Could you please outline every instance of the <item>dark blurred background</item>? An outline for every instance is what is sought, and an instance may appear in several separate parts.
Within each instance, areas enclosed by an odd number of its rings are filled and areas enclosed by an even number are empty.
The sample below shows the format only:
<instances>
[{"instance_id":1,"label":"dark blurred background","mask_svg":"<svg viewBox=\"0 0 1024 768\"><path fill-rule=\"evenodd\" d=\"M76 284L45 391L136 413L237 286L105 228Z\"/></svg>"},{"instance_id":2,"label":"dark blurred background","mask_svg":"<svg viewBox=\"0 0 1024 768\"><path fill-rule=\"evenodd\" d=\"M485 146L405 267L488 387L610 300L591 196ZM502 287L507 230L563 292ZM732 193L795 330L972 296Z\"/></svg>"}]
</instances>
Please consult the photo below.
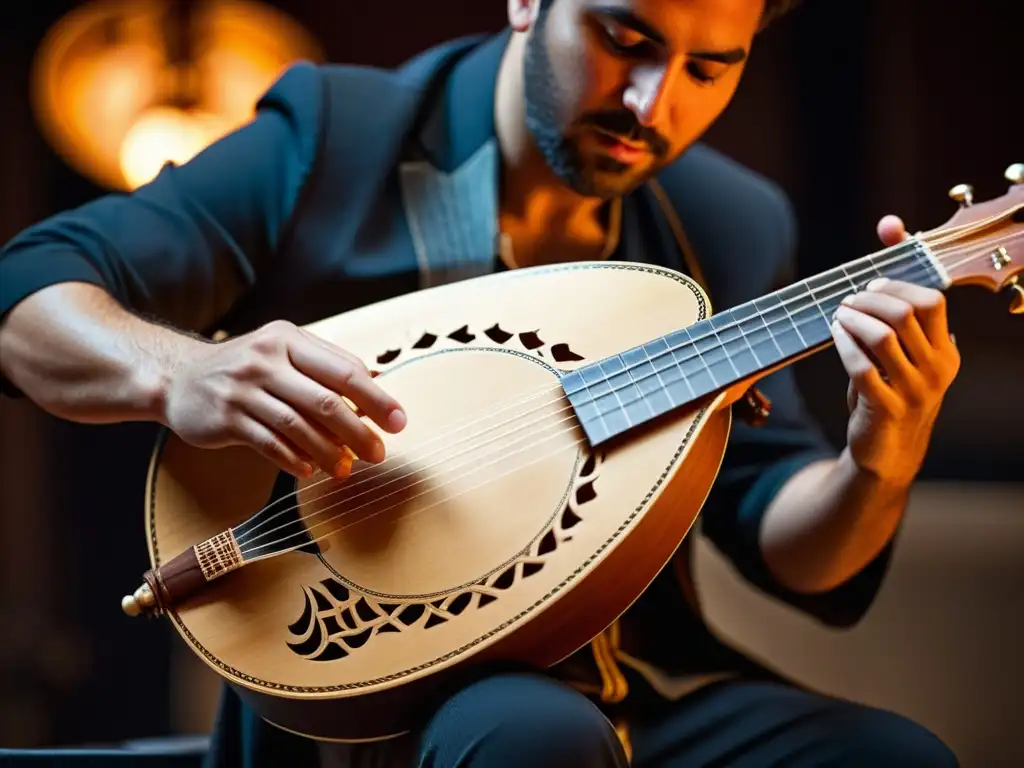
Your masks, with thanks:
<instances>
[{"instance_id":1,"label":"dark blurred background","mask_svg":"<svg viewBox=\"0 0 1024 768\"><path fill-rule=\"evenodd\" d=\"M773 26L759 41L736 99L706 140L779 182L791 196L801 222L800 270L805 276L878 248L874 223L887 212L899 213L912 231L940 226L956 209L945 193L958 182L973 183L977 200L1003 193L1006 165L1023 160L1020 29L1004 0L808 0L802 9ZM65 424L44 415L28 403L3 400L0 411L0 746L94 743L205 728L211 703L196 694L175 659L180 649L164 623L125 619L119 610L119 598L134 587L147 564L142 527L144 481L154 431L144 424L97 428ZM968 287L949 295L950 322L962 351L963 368L944 405L922 480L939 488L968 489L953 514L966 532L992 488L1011 489L1006 503L1024 516L1018 493L1024 480L1024 411L1020 394L1024 381L1024 318L1009 315L1007 297ZM0 28L0 190L0 236L5 241L26 225L107 191L67 164L45 139L31 107L31 67L41 39L76 3L36 0L7 5ZM332 0L274 1L317 39L327 60L389 66L454 35L497 30L504 24L505 4L496 0L455 0L403 4ZM831 350L796 365L808 403L837 445L844 441L846 376ZM992 609L1006 617L1002 631L1021 637L1020 596L1016 603ZM973 665L992 648L971 646L958 650L957 664ZM938 660L921 678L950 674ZM944 609L952 621L962 607L951 603ZM1019 676L1011 698L1020 713ZM979 713L986 702L958 704ZM992 573L999 580L1020 575Z\"/></svg>"}]
</instances>

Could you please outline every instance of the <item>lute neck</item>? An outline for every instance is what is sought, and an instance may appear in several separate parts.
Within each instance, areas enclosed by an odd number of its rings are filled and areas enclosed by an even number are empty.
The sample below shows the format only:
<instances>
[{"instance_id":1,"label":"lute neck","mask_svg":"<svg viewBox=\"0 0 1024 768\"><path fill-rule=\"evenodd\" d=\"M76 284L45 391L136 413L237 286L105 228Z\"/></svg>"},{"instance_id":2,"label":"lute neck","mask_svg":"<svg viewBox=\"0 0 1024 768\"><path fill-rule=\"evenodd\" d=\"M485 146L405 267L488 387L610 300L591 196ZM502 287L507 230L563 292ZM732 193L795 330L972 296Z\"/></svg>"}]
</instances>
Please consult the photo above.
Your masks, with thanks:
<instances>
[{"instance_id":1,"label":"lute neck","mask_svg":"<svg viewBox=\"0 0 1024 768\"><path fill-rule=\"evenodd\" d=\"M869 282L883 276L945 291L950 283L949 276L924 243L913 237L898 245L855 260L617 354L579 367L562 378L562 385L593 448L676 409L692 404L742 381L752 379L824 347L833 341L829 325L844 296L863 290Z\"/></svg>"}]
</instances>

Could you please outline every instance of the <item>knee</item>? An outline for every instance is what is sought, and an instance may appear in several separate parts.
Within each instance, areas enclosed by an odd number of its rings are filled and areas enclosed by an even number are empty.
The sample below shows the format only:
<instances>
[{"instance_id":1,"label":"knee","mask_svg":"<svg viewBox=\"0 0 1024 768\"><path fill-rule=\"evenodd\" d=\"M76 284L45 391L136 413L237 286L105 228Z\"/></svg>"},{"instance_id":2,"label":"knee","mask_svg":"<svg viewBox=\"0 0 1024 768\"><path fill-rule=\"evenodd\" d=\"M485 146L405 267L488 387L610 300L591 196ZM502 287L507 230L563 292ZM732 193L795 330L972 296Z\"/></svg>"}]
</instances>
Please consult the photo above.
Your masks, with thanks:
<instances>
[{"instance_id":1,"label":"knee","mask_svg":"<svg viewBox=\"0 0 1024 768\"><path fill-rule=\"evenodd\" d=\"M627 765L614 729L596 706L580 693L551 679L532 674L503 674L484 679L465 687L445 702L427 725L421 739L421 765L444 766L528 766L538 768L572 765L582 768L609 768Z\"/></svg>"},{"instance_id":2,"label":"knee","mask_svg":"<svg viewBox=\"0 0 1024 768\"><path fill-rule=\"evenodd\" d=\"M883 710L859 707L847 714L856 722L849 731L859 764L902 765L924 768L956 768L959 764L955 754L940 738L923 726L903 716Z\"/></svg>"}]
</instances>

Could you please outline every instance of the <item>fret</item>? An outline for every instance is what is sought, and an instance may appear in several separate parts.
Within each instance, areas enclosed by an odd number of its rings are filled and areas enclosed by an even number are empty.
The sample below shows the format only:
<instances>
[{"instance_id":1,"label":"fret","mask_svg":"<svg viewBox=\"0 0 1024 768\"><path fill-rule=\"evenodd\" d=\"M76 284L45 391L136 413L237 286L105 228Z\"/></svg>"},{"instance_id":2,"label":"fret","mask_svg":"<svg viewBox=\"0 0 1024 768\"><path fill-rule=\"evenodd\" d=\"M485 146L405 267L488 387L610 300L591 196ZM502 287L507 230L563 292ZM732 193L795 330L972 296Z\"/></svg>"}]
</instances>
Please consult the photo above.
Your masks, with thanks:
<instances>
[{"instance_id":1,"label":"fret","mask_svg":"<svg viewBox=\"0 0 1024 768\"><path fill-rule=\"evenodd\" d=\"M723 339L723 334L719 333L718 326L720 325L726 334L730 331L734 330L728 319L720 323L716 320L718 316L713 315L701 324L706 325L708 334L710 338L714 339L716 346L716 352L720 352L722 359L727 363L732 375L740 378L741 372L732 356L729 344L725 342L728 335ZM706 354L705 358L711 366L715 363L709 360ZM705 333L702 329L702 335ZM729 372L724 375L728 376Z\"/></svg>"},{"instance_id":2,"label":"fret","mask_svg":"<svg viewBox=\"0 0 1024 768\"><path fill-rule=\"evenodd\" d=\"M647 414L633 416L637 404L642 404L642 398L633 383L620 355L615 355L598 362L597 368L602 375L601 382L591 385L590 389L600 413L607 427L613 434L624 431L645 420Z\"/></svg>"},{"instance_id":3,"label":"fret","mask_svg":"<svg viewBox=\"0 0 1024 768\"><path fill-rule=\"evenodd\" d=\"M753 370L759 370L767 366L767 357L759 355L754 345L748 336L744 321L741 319L741 314L735 310L730 313L731 317L735 318L736 326L738 328L744 343L749 351L756 365L752 366Z\"/></svg>"},{"instance_id":4,"label":"fret","mask_svg":"<svg viewBox=\"0 0 1024 768\"><path fill-rule=\"evenodd\" d=\"M723 345L710 319L691 325L687 330L691 339L690 348L693 352L680 350L688 357L696 353L708 372L706 377L698 376L698 383L693 386L703 393L709 392L738 377L739 373L730 357L728 348ZM705 384L705 378L711 383Z\"/></svg>"},{"instance_id":5,"label":"fret","mask_svg":"<svg viewBox=\"0 0 1024 768\"><path fill-rule=\"evenodd\" d=\"M650 416L654 415L649 403L635 381L633 373L622 355L618 354L601 362L602 369L608 377L612 390L623 416L630 427L643 422Z\"/></svg>"},{"instance_id":6,"label":"fret","mask_svg":"<svg viewBox=\"0 0 1024 768\"><path fill-rule=\"evenodd\" d=\"M846 265L841 265L840 269L852 287L854 292L862 291L868 283L882 275L874 264L870 264L866 267L859 264L853 267L856 274L856 279L850 273Z\"/></svg>"},{"instance_id":7,"label":"fret","mask_svg":"<svg viewBox=\"0 0 1024 768\"><path fill-rule=\"evenodd\" d=\"M883 276L943 289L949 279L924 244L911 239L902 247L889 249L827 271L631 349L581 367L562 376L562 385L592 445L597 445L651 419L810 350L831 339L830 323L844 296L863 290L872 279Z\"/></svg>"},{"instance_id":8,"label":"fret","mask_svg":"<svg viewBox=\"0 0 1024 768\"><path fill-rule=\"evenodd\" d=\"M613 435L605 421L601 406L591 391L590 382L603 378L598 367L587 365L565 374L562 378L562 387L574 409L577 416L591 444L595 445Z\"/></svg>"},{"instance_id":9,"label":"fret","mask_svg":"<svg viewBox=\"0 0 1024 768\"><path fill-rule=\"evenodd\" d=\"M951 283L949 275L927 245L915 239L913 248L916 260L922 265L924 275L914 282L922 286L938 290L946 290Z\"/></svg>"},{"instance_id":10,"label":"fret","mask_svg":"<svg viewBox=\"0 0 1024 768\"><path fill-rule=\"evenodd\" d=\"M820 297L838 294L839 297L856 290L855 284L844 274L838 270L830 270L802 281L809 292L816 294Z\"/></svg>"},{"instance_id":11,"label":"fret","mask_svg":"<svg viewBox=\"0 0 1024 768\"><path fill-rule=\"evenodd\" d=\"M862 281L862 288L869 282L877 277L887 277L917 284L929 271L923 261L914 241L908 241L892 251L877 253L866 258L866 267L862 267L856 262L855 271L871 270Z\"/></svg>"},{"instance_id":12,"label":"fret","mask_svg":"<svg viewBox=\"0 0 1024 768\"><path fill-rule=\"evenodd\" d=\"M800 340L801 349L796 350L799 351L807 347L807 341L800 329L800 325L793 313L793 309L794 299L786 301L779 301L779 305L785 313L785 317L790 324Z\"/></svg>"},{"instance_id":13,"label":"fret","mask_svg":"<svg viewBox=\"0 0 1024 768\"><path fill-rule=\"evenodd\" d=\"M781 302L777 293L755 300L753 304L760 314L761 319L772 339L785 359L805 350L805 345L796 328L785 306Z\"/></svg>"},{"instance_id":14,"label":"fret","mask_svg":"<svg viewBox=\"0 0 1024 768\"><path fill-rule=\"evenodd\" d=\"M869 267L874 274L869 276L863 281L865 285L876 277L885 277L916 283L918 278L922 273L920 260L913 242L906 242L894 251L880 253L869 256L867 260Z\"/></svg>"},{"instance_id":15,"label":"fret","mask_svg":"<svg viewBox=\"0 0 1024 768\"><path fill-rule=\"evenodd\" d=\"M787 305L806 296L808 292L805 284L801 282L797 282L768 295L777 299L780 304Z\"/></svg>"},{"instance_id":16,"label":"fret","mask_svg":"<svg viewBox=\"0 0 1024 768\"><path fill-rule=\"evenodd\" d=\"M673 344L671 350L672 357L688 382L698 396L717 388L719 384L711 369L704 361L699 346L694 345L690 329L686 328L673 335L682 338L684 343ZM704 348L710 350L711 345L704 340Z\"/></svg>"},{"instance_id":17,"label":"fret","mask_svg":"<svg viewBox=\"0 0 1024 768\"><path fill-rule=\"evenodd\" d=\"M776 342L770 328L766 326L763 318L753 304L749 302L730 310L730 314L738 321L743 332L744 337L752 352L759 362L761 368L766 368L783 360L786 356Z\"/></svg>"},{"instance_id":18,"label":"fret","mask_svg":"<svg viewBox=\"0 0 1024 768\"><path fill-rule=\"evenodd\" d=\"M644 352L658 376L665 384L669 399L677 405L687 402L695 398L697 394L682 368L676 362L672 351L686 343L680 333L675 332L667 336L661 337L642 346Z\"/></svg>"},{"instance_id":19,"label":"fret","mask_svg":"<svg viewBox=\"0 0 1024 768\"><path fill-rule=\"evenodd\" d=\"M814 295L813 291L808 291L804 300L798 300L789 308L791 317L797 328L807 348L816 346L831 337L830 327L830 316L825 314L821 305Z\"/></svg>"},{"instance_id":20,"label":"fret","mask_svg":"<svg viewBox=\"0 0 1024 768\"><path fill-rule=\"evenodd\" d=\"M667 382L647 351L648 345L640 345L621 354L626 366L631 370L634 384L640 392L652 415L664 413L685 401L685 396L680 396L678 400L674 399L673 392L677 389L676 385L682 382L682 377L679 372L674 382ZM665 365L664 361L658 361Z\"/></svg>"},{"instance_id":21,"label":"fret","mask_svg":"<svg viewBox=\"0 0 1024 768\"><path fill-rule=\"evenodd\" d=\"M654 343L647 345L650 349L651 355L659 354L663 356L659 361L671 362L675 366L676 362L671 354L671 350L679 350L690 343L690 336L688 328L683 328L664 336L657 340L664 343L664 346L659 348L655 351ZM665 364L661 362L661 367Z\"/></svg>"},{"instance_id":22,"label":"fret","mask_svg":"<svg viewBox=\"0 0 1024 768\"><path fill-rule=\"evenodd\" d=\"M898 261L886 266L886 276L934 289L945 289L948 284L948 278L941 266L932 255L926 245L916 240L906 242L905 256Z\"/></svg>"},{"instance_id":23,"label":"fret","mask_svg":"<svg viewBox=\"0 0 1024 768\"><path fill-rule=\"evenodd\" d=\"M841 270L832 270L808 279L804 283L818 304L820 313L829 325L834 313L839 306L843 298L859 290L856 283L852 280Z\"/></svg>"},{"instance_id":24,"label":"fret","mask_svg":"<svg viewBox=\"0 0 1024 768\"><path fill-rule=\"evenodd\" d=\"M585 383L583 377L583 371L587 366L582 367L564 374L561 379L561 384L564 392L570 397L577 394L585 389Z\"/></svg>"},{"instance_id":25,"label":"fret","mask_svg":"<svg viewBox=\"0 0 1024 768\"><path fill-rule=\"evenodd\" d=\"M726 350L734 370L739 377L747 376L759 370L761 365L743 332L743 326L734 315L732 310L709 317L709 322Z\"/></svg>"}]
</instances>

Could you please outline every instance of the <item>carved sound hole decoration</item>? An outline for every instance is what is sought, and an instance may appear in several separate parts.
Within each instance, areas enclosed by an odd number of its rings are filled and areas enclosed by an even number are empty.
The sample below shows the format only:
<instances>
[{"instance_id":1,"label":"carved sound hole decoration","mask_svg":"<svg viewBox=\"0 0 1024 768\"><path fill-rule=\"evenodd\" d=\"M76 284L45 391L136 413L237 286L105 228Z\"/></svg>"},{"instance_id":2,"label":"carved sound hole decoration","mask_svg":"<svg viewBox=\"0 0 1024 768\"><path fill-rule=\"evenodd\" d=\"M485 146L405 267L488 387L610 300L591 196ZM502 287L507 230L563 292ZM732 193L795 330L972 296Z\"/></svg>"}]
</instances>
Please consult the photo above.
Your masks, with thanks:
<instances>
[{"instance_id":1,"label":"carved sound hole decoration","mask_svg":"<svg viewBox=\"0 0 1024 768\"><path fill-rule=\"evenodd\" d=\"M572 528L585 522L585 506L598 496L595 487L602 462L602 454L588 456L574 481L569 499L551 528L503 569L465 588L431 601L387 602L355 590L332 577L303 588L304 606L301 615L288 629L294 640L287 645L296 654L313 661L332 661L342 659L365 645L377 634L407 631L411 629L427 630L455 619L463 613L483 608L517 583L542 571L551 555L572 539Z\"/></svg>"},{"instance_id":2,"label":"carved sound hole decoration","mask_svg":"<svg viewBox=\"0 0 1024 768\"><path fill-rule=\"evenodd\" d=\"M525 351L534 353L543 358L549 358L556 362L570 362L584 360L582 356L573 351L568 343L560 342L549 345L536 329L522 332L513 332L502 328L498 322L489 327L473 331L466 325L440 336L429 331L425 332L407 348L411 350L422 350L429 349L446 340L462 345L468 345L478 340L485 344L489 342L502 346L516 345ZM375 358L378 365L386 365L396 361L406 351L400 348L387 350Z\"/></svg>"}]
</instances>

